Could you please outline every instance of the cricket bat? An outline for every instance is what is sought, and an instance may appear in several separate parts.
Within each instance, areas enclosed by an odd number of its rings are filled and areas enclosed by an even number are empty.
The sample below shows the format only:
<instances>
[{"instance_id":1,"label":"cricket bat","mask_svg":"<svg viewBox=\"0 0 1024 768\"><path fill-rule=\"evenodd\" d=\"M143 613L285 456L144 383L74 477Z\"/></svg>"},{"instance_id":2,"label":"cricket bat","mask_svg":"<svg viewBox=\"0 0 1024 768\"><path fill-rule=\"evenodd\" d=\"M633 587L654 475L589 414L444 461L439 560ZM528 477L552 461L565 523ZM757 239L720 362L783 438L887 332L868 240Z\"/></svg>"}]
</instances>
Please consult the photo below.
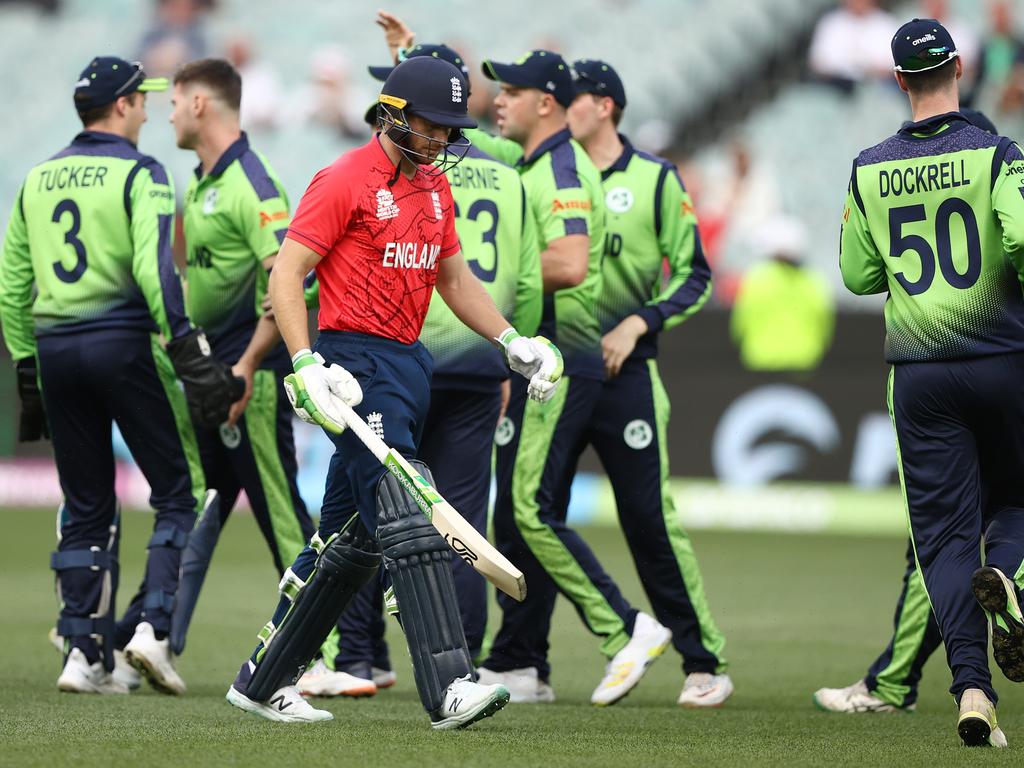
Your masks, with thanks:
<instances>
[{"instance_id":1,"label":"cricket bat","mask_svg":"<svg viewBox=\"0 0 1024 768\"><path fill-rule=\"evenodd\" d=\"M439 493L407 460L383 441L354 410L339 398L334 398L333 403L347 426L401 484L414 500L428 519L458 556L480 573L497 588L517 601L523 601L526 595L526 585L523 573L498 551L468 522Z\"/></svg>"}]
</instances>

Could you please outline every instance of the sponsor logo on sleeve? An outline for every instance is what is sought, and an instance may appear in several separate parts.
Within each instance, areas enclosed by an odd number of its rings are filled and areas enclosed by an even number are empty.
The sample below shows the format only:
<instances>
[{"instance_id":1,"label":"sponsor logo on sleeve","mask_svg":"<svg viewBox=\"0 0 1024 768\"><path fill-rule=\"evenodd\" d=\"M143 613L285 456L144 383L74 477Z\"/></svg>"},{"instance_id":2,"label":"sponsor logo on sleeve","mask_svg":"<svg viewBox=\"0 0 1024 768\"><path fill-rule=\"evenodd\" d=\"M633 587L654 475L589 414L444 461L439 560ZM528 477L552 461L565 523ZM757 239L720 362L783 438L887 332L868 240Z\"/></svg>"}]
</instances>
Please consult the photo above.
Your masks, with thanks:
<instances>
[{"instance_id":1,"label":"sponsor logo on sleeve","mask_svg":"<svg viewBox=\"0 0 1024 768\"><path fill-rule=\"evenodd\" d=\"M264 211L260 211L260 229L271 223L282 220L287 219L289 215L287 211L279 211L272 213L268 213Z\"/></svg>"},{"instance_id":2,"label":"sponsor logo on sleeve","mask_svg":"<svg viewBox=\"0 0 1024 768\"><path fill-rule=\"evenodd\" d=\"M559 213L565 211L582 211L586 212L591 210L592 206L590 200L565 200L553 199L551 213Z\"/></svg>"}]
</instances>

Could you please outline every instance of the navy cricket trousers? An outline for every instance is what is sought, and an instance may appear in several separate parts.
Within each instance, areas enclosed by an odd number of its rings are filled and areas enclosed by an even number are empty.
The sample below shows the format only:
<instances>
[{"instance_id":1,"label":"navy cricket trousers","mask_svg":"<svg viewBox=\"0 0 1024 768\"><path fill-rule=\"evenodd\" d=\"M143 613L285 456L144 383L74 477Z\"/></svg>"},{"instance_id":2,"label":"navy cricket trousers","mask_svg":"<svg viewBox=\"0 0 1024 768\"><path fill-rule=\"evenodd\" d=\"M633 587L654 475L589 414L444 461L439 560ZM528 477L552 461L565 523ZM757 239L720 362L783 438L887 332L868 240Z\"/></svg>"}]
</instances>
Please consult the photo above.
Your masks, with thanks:
<instances>
[{"instance_id":1,"label":"navy cricket trousers","mask_svg":"<svg viewBox=\"0 0 1024 768\"><path fill-rule=\"evenodd\" d=\"M1011 579L1018 575L1024 556L1024 414L1024 352L948 362L901 363L894 365L889 378L888 402L896 434L901 478L916 557L943 639L953 679L950 691L957 699L968 688L981 688L993 702L997 701L988 665L986 616L974 598L970 584L972 573L983 564L998 568Z\"/></svg>"},{"instance_id":2,"label":"navy cricket trousers","mask_svg":"<svg viewBox=\"0 0 1024 768\"><path fill-rule=\"evenodd\" d=\"M117 577L117 504L114 488L115 470L111 429L114 420L151 488L150 504L157 510L143 582L131 608L117 629L117 646L124 647L140 619L151 623L158 634L168 631L178 580L180 557L205 492L195 438L185 402L167 355L149 332L124 329L38 337L40 379L52 435L56 463L65 500L60 519L58 553L54 556L62 605L59 630L94 661L98 652L89 635L109 632L77 632L73 628L97 613L113 614ZM73 566L75 556L61 554L86 551L94 547L109 554L110 569ZM112 575L112 588L105 587L107 569ZM110 611L100 609L107 598Z\"/></svg>"}]
</instances>

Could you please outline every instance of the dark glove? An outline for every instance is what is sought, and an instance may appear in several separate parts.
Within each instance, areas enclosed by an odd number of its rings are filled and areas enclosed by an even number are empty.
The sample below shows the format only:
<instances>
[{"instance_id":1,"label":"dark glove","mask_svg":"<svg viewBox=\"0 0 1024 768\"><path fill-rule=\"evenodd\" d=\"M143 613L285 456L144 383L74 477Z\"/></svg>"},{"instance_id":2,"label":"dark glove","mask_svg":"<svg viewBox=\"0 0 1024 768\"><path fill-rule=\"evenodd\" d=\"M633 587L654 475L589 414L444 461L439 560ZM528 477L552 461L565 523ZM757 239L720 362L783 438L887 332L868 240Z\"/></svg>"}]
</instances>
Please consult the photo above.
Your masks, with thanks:
<instances>
[{"instance_id":1,"label":"dark glove","mask_svg":"<svg viewBox=\"0 0 1024 768\"><path fill-rule=\"evenodd\" d=\"M19 419L18 442L28 442L50 438L46 415L37 377L37 365L35 357L21 359L16 362L17 385L21 406Z\"/></svg>"},{"instance_id":2,"label":"dark glove","mask_svg":"<svg viewBox=\"0 0 1024 768\"><path fill-rule=\"evenodd\" d=\"M204 428L216 428L227 419L231 404L241 398L245 391L245 380L232 374L230 366L214 358L204 333L200 328L187 335L171 340L167 345L166 350L178 376L184 385L186 397L192 419L197 426Z\"/></svg>"}]
</instances>

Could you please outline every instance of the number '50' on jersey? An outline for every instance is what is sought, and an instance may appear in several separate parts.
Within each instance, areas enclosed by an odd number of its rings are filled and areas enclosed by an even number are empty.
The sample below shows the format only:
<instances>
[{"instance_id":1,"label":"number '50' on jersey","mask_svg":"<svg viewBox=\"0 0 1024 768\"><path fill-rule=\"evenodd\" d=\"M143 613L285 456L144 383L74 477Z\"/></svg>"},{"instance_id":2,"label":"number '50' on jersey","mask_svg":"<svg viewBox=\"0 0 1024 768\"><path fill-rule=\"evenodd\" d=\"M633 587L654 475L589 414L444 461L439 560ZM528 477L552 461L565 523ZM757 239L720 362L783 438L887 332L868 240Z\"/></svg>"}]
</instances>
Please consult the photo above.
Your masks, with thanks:
<instances>
[{"instance_id":1,"label":"number '50' on jersey","mask_svg":"<svg viewBox=\"0 0 1024 768\"><path fill-rule=\"evenodd\" d=\"M890 292L885 308L887 362L900 362L961 359L1024 350L1024 296L1020 276L1024 274L1024 155L1016 143L974 127L957 113L949 113L907 125L884 142L861 153L855 161L843 214L839 263L845 285L856 294Z\"/></svg>"}]
</instances>

